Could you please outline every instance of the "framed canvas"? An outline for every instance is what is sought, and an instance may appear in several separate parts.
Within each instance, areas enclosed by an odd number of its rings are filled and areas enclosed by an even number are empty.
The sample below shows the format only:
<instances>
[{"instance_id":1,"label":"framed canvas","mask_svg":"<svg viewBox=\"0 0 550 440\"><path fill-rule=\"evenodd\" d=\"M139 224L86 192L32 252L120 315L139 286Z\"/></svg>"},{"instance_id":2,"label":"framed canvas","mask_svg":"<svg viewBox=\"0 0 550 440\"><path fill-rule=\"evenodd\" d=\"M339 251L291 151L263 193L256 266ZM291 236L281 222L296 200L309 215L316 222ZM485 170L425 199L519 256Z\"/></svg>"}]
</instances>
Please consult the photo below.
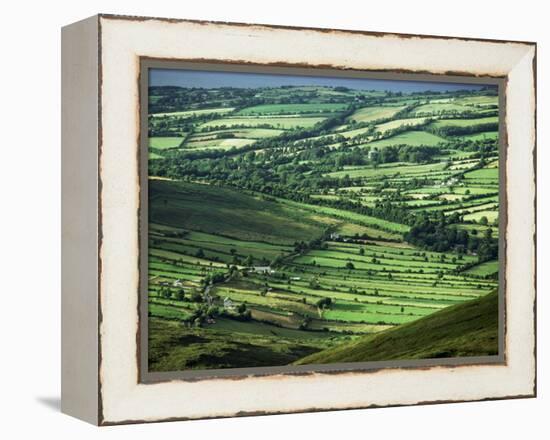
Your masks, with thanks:
<instances>
[{"instance_id":1,"label":"framed canvas","mask_svg":"<svg viewBox=\"0 0 550 440\"><path fill-rule=\"evenodd\" d=\"M535 274L536 46L532 43L166 19L99 15L62 29L62 287L62 411L99 425L529 397L536 396Z\"/></svg>"}]
</instances>

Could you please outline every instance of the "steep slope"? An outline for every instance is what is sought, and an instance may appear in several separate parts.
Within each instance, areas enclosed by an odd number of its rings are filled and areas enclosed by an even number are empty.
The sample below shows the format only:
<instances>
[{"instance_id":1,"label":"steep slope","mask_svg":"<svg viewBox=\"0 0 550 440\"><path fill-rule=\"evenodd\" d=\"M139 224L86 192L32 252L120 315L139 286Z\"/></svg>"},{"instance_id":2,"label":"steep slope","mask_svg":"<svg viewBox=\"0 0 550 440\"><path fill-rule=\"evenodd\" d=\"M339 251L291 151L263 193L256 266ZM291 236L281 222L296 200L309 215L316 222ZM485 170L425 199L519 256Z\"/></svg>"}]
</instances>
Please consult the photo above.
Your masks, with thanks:
<instances>
[{"instance_id":1,"label":"steep slope","mask_svg":"<svg viewBox=\"0 0 550 440\"><path fill-rule=\"evenodd\" d=\"M483 297L447 308L419 320L382 332L364 337L351 343L321 351L301 359L294 364L318 364L344 362L356 362L407 359L420 359L492 355L498 354L498 295L495 291Z\"/></svg>"}]
</instances>

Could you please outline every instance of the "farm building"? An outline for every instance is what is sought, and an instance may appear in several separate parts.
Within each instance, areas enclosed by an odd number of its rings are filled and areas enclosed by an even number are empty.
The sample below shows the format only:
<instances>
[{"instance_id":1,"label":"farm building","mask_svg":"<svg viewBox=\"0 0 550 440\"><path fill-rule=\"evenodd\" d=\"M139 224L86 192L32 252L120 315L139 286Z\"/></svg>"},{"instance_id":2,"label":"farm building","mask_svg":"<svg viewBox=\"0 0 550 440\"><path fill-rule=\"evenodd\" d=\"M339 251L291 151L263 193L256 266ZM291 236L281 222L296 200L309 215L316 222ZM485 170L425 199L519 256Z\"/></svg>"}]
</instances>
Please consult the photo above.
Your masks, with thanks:
<instances>
[{"instance_id":1,"label":"farm building","mask_svg":"<svg viewBox=\"0 0 550 440\"><path fill-rule=\"evenodd\" d=\"M458 179L457 179L453 177L454 178L449 179L445 184L445 185L450 186L456 185L459 182Z\"/></svg>"},{"instance_id":2,"label":"farm building","mask_svg":"<svg viewBox=\"0 0 550 440\"><path fill-rule=\"evenodd\" d=\"M223 305L225 309L230 310L234 309L235 306L230 298L226 297L223 302Z\"/></svg>"},{"instance_id":3,"label":"farm building","mask_svg":"<svg viewBox=\"0 0 550 440\"><path fill-rule=\"evenodd\" d=\"M252 266L252 271L256 273L271 274L275 273L275 269L274 271L270 266L254 266L253 268Z\"/></svg>"},{"instance_id":4,"label":"farm building","mask_svg":"<svg viewBox=\"0 0 550 440\"><path fill-rule=\"evenodd\" d=\"M378 155L378 150L374 149L375 150L370 150L367 155L369 160L371 160L377 157Z\"/></svg>"}]
</instances>

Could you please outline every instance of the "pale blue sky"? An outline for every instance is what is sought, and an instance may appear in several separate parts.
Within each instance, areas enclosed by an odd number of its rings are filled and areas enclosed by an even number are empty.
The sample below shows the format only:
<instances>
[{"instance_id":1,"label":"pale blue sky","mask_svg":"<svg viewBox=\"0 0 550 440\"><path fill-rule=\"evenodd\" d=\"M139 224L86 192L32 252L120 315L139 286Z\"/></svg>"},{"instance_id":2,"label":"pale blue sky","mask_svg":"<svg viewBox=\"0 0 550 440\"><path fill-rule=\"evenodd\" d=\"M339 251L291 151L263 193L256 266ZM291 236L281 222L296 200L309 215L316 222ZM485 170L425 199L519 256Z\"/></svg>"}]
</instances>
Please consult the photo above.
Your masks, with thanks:
<instances>
[{"instance_id":1,"label":"pale blue sky","mask_svg":"<svg viewBox=\"0 0 550 440\"><path fill-rule=\"evenodd\" d=\"M173 86L203 88L231 87L242 88L275 87L285 85L295 86L302 85L337 86L343 86L353 89L399 91L406 93L425 91L442 91L475 90L480 89L484 85L474 84L466 84L435 82L400 81L329 77L324 77L254 73L224 72L171 69L150 69L149 80L150 86Z\"/></svg>"}]
</instances>

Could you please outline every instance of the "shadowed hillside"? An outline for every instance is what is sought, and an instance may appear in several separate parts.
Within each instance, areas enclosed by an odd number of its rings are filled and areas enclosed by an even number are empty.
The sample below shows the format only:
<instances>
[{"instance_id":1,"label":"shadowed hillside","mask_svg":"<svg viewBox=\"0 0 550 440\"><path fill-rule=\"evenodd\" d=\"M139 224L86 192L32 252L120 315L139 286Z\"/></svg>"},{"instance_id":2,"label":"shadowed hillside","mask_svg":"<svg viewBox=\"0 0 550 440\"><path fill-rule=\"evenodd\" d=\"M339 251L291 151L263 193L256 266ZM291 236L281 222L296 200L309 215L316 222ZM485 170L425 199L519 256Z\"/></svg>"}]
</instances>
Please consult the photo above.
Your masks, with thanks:
<instances>
[{"instance_id":1,"label":"shadowed hillside","mask_svg":"<svg viewBox=\"0 0 550 440\"><path fill-rule=\"evenodd\" d=\"M498 355L498 295L495 291L483 297L453 306L408 324L362 338L351 343L321 351L298 361L294 364L318 364L342 362L355 362L409 359L420 359L494 355Z\"/></svg>"}]
</instances>

